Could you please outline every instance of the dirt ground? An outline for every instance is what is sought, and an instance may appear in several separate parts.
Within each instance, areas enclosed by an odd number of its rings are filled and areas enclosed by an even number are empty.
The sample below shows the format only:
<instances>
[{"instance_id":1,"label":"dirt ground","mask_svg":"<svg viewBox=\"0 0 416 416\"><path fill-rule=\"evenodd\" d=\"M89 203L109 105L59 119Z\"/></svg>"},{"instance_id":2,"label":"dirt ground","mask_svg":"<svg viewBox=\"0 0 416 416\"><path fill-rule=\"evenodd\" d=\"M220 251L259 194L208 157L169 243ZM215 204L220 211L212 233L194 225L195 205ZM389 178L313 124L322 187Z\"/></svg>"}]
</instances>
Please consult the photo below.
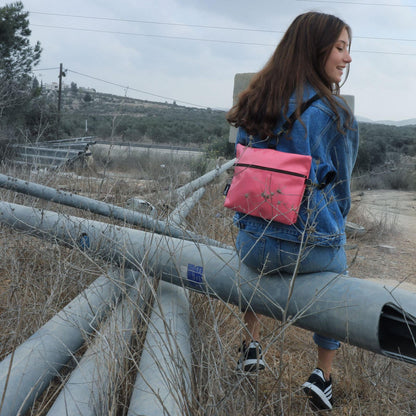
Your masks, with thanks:
<instances>
[{"instance_id":1,"label":"dirt ground","mask_svg":"<svg viewBox=\"0 0 416 416\"><path fill-rule=\"evenodd\" d=\"M381 281L387 286L400 284L400 287L407 290L416 291L416 192L410 192L390 190L369 190L353 196L353 211L357 212L352 221L366 228L368 232L361 237L350 241L352 247L347 251L351 264L349 271L351 276Z\"/></svg>"}]
</instances>

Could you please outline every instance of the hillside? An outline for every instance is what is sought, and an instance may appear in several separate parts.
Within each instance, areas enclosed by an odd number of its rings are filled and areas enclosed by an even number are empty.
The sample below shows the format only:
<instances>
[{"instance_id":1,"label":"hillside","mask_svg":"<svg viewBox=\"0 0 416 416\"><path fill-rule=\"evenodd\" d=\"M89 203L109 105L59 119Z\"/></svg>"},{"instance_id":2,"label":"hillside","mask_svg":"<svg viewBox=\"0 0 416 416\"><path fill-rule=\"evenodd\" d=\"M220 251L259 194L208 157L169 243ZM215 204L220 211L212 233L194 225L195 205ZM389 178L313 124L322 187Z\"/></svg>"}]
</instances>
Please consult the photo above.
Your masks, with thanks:
<instances>
[{"instance_id":1,"label":"hillside","mask_svg":"<svg viewBox=\"0 0 416 416\"><path fill-rule=\"evenodd\" d=\"M357 116L358 121L363 123L380 124L384 125L401 127L402 126L416 126L416 118L409 119L396 121L390 120L379 120L375 121L365 117Z\"/></svg>"},{"instance_id":2,"label":"hillside","mask_svg":"<svg viewBox=\"0 0 416 416\"><path fill-rule=\"evenodd\" d=\"M167 103L147 101L83 90L67 88L63 93L62 133L69 137L79 136L86 133L103 139L114 139L118 141L165 144L199 147L216 155L233 157L233 146L228 143L229 126L225 119L226 111L186 107ZM360 171L369 171L378 166L397 166L402 156L412 157L416 156L416 125L397 126L359 122L360 136L360 146L356 168ZM87 125L88 131L84 131Z\"/></svg>"},{"instance_id":3,"label":"hillside","mask_svg":"<svg viewBox=\"0 0 416 416\"><path fill-rule=\"evenodd\" d=\"M102 93L72 85L63 89L61 99L61 111L58 115L58 94L56 90L40 88L30 105L23 111L16 111L3 118L4 143L17 142L72 138L86 135L95 137L99 140L111 140L117 142L162 144L168 145L197 147L215 157L222 156L230 159L234 153L233 145L228 142L229 132L229 125L226 120L226 112L221 110L180 106L174 103L148 101ZM413 163L411 158L416 156L416 125L397 126L359 121L360 145L355 170L360 173L380 169L384 171L401 168L409 163ZM365 187L379 187L384 185L366 183ZM403 156L411 160L403 163ZM398 178L407 177L399 173ZM411 182L416 182L412 177Z\"/></svg>"},{"instance_id":4,"label":"hillside","mask_svg":"<svg viewBox=\"0 0 416 416\"><path fill-rule=\"evenodd\" d=\"M79 89L75 91L69 88L64 90L62 98L62 130L69 136L84 133L87 127L87 133L104 139L112 137L122 141L138 141L142 142L186 144L205 144L218 137L228 137L229 126L225 119L225 112L217 110L194 108L159 102L141 100Z\"/></svg>"}]
</instances>

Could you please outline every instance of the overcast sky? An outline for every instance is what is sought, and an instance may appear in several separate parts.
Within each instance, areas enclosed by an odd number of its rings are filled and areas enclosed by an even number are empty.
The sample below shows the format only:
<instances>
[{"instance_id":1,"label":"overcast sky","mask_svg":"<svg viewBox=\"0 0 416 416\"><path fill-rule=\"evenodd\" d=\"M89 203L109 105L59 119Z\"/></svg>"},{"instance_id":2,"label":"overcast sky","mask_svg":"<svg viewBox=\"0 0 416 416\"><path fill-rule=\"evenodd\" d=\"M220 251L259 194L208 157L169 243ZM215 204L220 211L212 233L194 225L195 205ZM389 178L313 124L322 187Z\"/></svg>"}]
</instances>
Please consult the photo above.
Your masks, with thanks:
<instances>
[{"instance_id":1,"label":"overcast sky","mask_svg":"<svg viewBox=\"0 0 416 416\"><path fill-rule=\"evenodd\" d=\"M313 10L337 15L351 26L353 33L351 53L352 57L350 75L341 93L355 96L355 115L376 120L400 120L416 118L416 0L258 0L254 1L240 0L73 0L64 2L53 0L22 0L25 10L30 12L29 17L33 43L39 39L43 48L42 59L35 73L44 83L57 82L60 62L68 71L64 82L69 86L73 81L79 86L94 88L98 91L153 101L174 101L182 105L228 109L232 103L234 74L244 72L256 72L263 66L273 52L283 33L295 17L302 12Z\"/></svg>"}]
</instances>

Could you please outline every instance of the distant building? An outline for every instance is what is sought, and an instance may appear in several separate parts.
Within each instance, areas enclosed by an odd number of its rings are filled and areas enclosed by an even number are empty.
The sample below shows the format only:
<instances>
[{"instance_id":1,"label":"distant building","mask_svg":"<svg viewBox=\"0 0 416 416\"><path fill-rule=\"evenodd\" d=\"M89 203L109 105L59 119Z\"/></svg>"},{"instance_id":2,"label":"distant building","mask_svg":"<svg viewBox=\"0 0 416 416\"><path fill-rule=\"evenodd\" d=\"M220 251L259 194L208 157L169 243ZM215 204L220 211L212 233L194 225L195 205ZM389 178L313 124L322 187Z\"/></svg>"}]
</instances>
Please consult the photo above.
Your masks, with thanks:
<instances>
[{"instance_id":1,"label":"distant building","mask_svg":"<svg viewBox=\"0 0 416 416\"><path fill-rule=\"evenodd\" d=\"M78 87L78 89L80 92L91 93L96 93L96 89L87 87Z\"/></svg>"},{"instance_id":2,"label":"distant building","mask_svg":"<svg viewBox=\"0 0 416 416\"><path fill-rule=\"evenodd\" d=\"M52 91L58 91L59 89L59 83L57 82L53 82L51 83L47 83L43 84L43 88L47 91L49 92ZM86 92L92 93L96 93L96 89L87 87L78 87L78 90L81 92L88 93ZM62 89L66 89L71 87L69 86L63 82L62 83Z\"/></svg>"},{"instance_id":3,"label":"distant building","mask_svg":"<svg viewBox=\"0 0 416 416\"><path fill-rule=\"evenodd\" d=\"M53 82L51 83L47 83L43 84L43 88L47 91L58 91L59 87L59 86L58 82Z\"/></svg>"}]
</instances>

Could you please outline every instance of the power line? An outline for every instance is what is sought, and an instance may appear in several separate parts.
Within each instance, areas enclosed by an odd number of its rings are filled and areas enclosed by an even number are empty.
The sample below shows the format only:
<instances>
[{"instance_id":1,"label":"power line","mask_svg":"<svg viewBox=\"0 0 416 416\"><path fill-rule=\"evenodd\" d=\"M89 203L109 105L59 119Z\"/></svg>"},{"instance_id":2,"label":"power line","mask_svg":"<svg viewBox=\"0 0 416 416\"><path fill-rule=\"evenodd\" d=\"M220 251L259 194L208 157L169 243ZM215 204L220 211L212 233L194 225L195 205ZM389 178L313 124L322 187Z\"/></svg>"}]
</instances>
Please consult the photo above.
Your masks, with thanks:
<instances>
[{"instance_id":1,"label":"power line","mask_svg":"<svg viewBox=\"0 0 416 416\"><path fill-rule=\"evenodd\" d=\"M60 68L58 67L50 67L52 68L48 68L34 69L31 70L35 71L44 71L53 70L57 70Z\"/></svg>"},{"instance_id":2,"label":"power line","mask_svg":"<svg viewBox=\"0 0 416 416\"><path fill-rule=\"evenodd\" d=\"M208 108L208 106L204 105L197 104L184 101L174 98L164 96L152 93L142 90L123 85L92 76L85 74L69 69L65 69L65 72L71 72L78 75L91 79L98 81L121 88L126 91L129 90L137 92L155 97L160 98L167 100L171 100L176 102L185 104L193 106L193 107ZM61 68L60 67L56 67L54 68L33 69L33 71L58 70Z\"/></svg>"},{"instance_id":3,"label":"power line","mask_svg":"<svg viewBox=\"0 0 416 416\"><path fill-rule=\"evenodd\" d=\"M357 50L352 50L352 53L362 53L371 54L390 55L409 56L416 56L416 53L410 53L394 52L376 51Z\"/></svg>"},{"instance_id":4,"label":"power line","mask_svg":"<svg viewBox=\"0 0 416 416\"><path fill-rule=\"evenodd\" d=\"M204 105L197 104L185 101L170 97L168 97L152 93L142 90L123 85L95 77L75 71L70 69L66 69L66 71L91 79L99 81L108 84L119 87L125 90L126 91L128 90L137 92L155 97L160 98L167 100L171 100L176 102L185 104L193 106L193 107L208 108L208 106Z\"/></svg>"},{"instance_id":5,"label":"power line","mask_svg":"<svg viewBox=\"0 0 416 416\"><path fill-rule=\"evenodd\" d=\"M87 19L95 20L116 21L134 23L140 23L149 24L170 26L185 27L197 28L212 29L220 30L237 31L260 32L275 33L284 33L284 31L272 30L264 29L242 28L235 27L215 26L204 25L188 24L169 22L151 21L131 19L114 18L91 16L77 15L56 13L42 12L38 12L30 12L28 13L54 16L67 17Z\"/></svg>"},{"instance_id":6,"label":"power line","mask_svg":"<svg viewBox=\"0 0 416 416\"><path fill-rule=\"evenodd\" d=\"M412 42L416 42L416 39L402 38L383 37L379 37L361 36L355 36L354 34L353 38L361 39L374 40L378 40L397 41Z\"/></svg>"},{"instance_id":7,"label":"power line","mask_svg":"<svg viewBox=\"0 0 416 416\"><path fill-rule=\"evenodd\" d=\"M31 26L58 29L64 29L77 31L81 31L112 34L127 35L144 37L167 38L181 40L199 41L208 42L212 42L234 44L239 44L257 46L275 46L275 44L269 44L249 42L232 41L217 39L195 38L180 36L160 35L129 32L111 31L107 30L91 29L81 28L62 26L31 24Z\"/></svg>"},{"instance_id":8,"label":"power line","mask_svg":"<svg viewBox=\"0 0 416 416\"><path fill-rule=\"evenodd\" d=\"M254 32L269 33L278 33L282 34L286 32L281 30L262 29L242 28L234 27L214 26L204 25L188 24L172 22L151 21L131 19L113 18L67 14L43 12L29 12L33 14L39 14L51 16L69 17L86 19L110 21L151 24L165 26L187 27L194 28L199 28L221 30ZM387 40L394 41L416 42L416 39L384 37L375 37L354 35L354 38L361 39ZM332 2L328 0L296 0L299 1L322 2ZM339 3L358 4L363 4L370 5L372 4L349 2L338 1ZM156 35L147 35L135 34L139 36L158 36ZM114 32L115 33L130 34L134 35L134 33ZM33 24L33 26L43 26L34 24ZM416 6L405 6L408 7L416 7ZM376 3L371 5L377 5ZM263 46L269 46L268 44Z\"/></svg>"},{"instance_id":9,"label":"power line","mask_svg":"<svg viewBox=\"0 0 416 416\"><path fill-rule=\"evenodd\" d=\"M295 1L310 2L321 3L342 4L364 5L367 6L378 6L393 7L412 8L416 8L416 5L408 5L381 3L368 3L349 1L335 0L337 1L331 0L297 0Z\"/></svg>"},{"instance_id":10,"label":"power line","mask_svg":"<svg viewBox=\"0 0 416 416\"><path fill-rule=\"evenodd\" d=\"M129 32L110 31L106 30L91 29L62 26L44 25L32 24L32 26L48 28L55 29L60 29L77 31L81 31L110 34L127 35L146 37L151 37L168 39L185 40L193 41L212 42L222 43L229 44L234 44L256 46L260 46L275 47L276 44L259 43L236 41L220 40L216 39L196 38L186 37L182 36L158 35ZM416 56L416 53L387 52L383 51L368 51L354 50L353 48L352 52L357 53L384 54L389 55Z\"/></svg>"}]
</instances>

